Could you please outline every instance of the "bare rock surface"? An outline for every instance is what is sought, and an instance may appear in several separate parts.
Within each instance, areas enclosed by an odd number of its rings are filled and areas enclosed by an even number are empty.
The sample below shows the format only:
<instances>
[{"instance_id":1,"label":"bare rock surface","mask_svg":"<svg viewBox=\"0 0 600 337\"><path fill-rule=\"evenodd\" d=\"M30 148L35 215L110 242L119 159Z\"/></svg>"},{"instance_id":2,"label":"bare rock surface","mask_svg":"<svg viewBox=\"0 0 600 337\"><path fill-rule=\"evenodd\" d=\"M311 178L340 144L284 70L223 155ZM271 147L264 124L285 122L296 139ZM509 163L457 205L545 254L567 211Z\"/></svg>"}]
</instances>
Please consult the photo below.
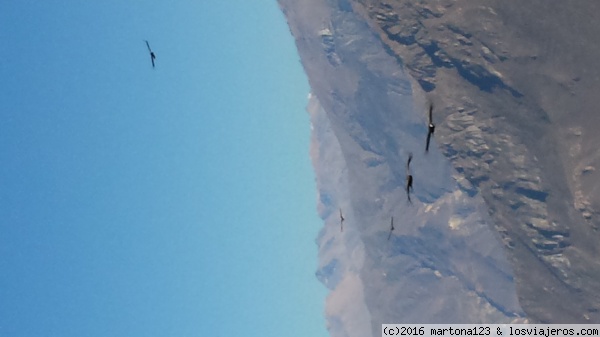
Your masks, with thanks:
<instances>
[{"instance_id":1,"label":"bare rock surface","mask_svg":"<svg viewBox=\"0 0 600 337\"><path fill-rule=\"evenodd\" d=\"M317 241L322 262L316 276L332 291L325 308L332 336L377 336L382 323L503 322L600 323L599 209L600 199L598 172L600 157L598 131L600 115L595 111L600 95L600 45L596 43L600 27L593 18L600 5L593 2L530 1L526 2L485 1L333 0L279 0L297 45L312 90L308 108L313 124L312 152L319 193L319 211L326 224ZM428 102L433 102L436 129L429 153L424 153ZM415 153L411 169L414 177L413 203L408 203L405 190L405 165L409 151ZM339 230L339 207L346 217L344 233ZM388 241L389 223L393 215L396 227Z\"/></svg>"}]
</instances>

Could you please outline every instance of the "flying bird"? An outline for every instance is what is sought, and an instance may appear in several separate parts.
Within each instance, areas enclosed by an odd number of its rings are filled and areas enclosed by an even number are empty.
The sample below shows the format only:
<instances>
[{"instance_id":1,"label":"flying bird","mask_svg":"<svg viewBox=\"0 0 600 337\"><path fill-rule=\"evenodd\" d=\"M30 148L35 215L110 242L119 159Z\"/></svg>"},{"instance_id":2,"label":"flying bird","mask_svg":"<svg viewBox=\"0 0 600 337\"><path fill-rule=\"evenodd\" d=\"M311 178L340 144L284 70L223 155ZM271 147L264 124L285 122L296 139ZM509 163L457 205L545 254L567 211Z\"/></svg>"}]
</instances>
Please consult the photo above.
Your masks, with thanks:
<instances>
[{"instance_id":1,"label":"flying bird","mask_svg":"<svg viewBox=\"0 0 600 337\"><path fill-rule=\"evenodd\" d=\"M388 238L388 242L391 236L392 232L394 229L393 221L393 217L391 217L391 227L387 240Z\"/></svg>"},{"instance_id":2,"label":"flying bird","mask_svg":"<svg viewBox=\"0 0 600 337\"><path fill-rule=\"evenodd\" d=\"M426 151L427 153L429 148L431 136L433 135L435 129L435 125L433 124L432 115L433 104L431 104L429 109L428 122L428 131L426 143Z\"/></svg>"},{"instance_id":3,"label":"flying bird","mask_svg":"<svg viewBox=\"0 0 600 337\"><path fill-rule=\"evenodd\" d=\"M410 165L412 158L412 153L410 153L409 156L407 163L406 170L406 191L408 199L409 202L412 203L410 196L410 191L414 188L412 187L413 181L413 177L410 173Z\"/></svg>"},{"instance_id":4,"label":"flying bird","mask_svg":"<svg viewBox=\"0 0 600 337\"><path fill-rule=\"evenodd\" d=\"M342 233L343 231L343 223L345 219L344 218L342 214L342 211L340 207L339 211L340 215L340 228Z\"/></svg>"},{"instance_id":5,"label":"flying bird","mask_svg":"<svg viewBox=\"0 0 600 337\"><path fill-rule=\"evenodd\" d=\"M155 66L155 59L156 57L153 51L152 51L148 41L146 40L145 40L148 50L150 53L150 55L153 69Z\"/></svg>"}]
</instances>

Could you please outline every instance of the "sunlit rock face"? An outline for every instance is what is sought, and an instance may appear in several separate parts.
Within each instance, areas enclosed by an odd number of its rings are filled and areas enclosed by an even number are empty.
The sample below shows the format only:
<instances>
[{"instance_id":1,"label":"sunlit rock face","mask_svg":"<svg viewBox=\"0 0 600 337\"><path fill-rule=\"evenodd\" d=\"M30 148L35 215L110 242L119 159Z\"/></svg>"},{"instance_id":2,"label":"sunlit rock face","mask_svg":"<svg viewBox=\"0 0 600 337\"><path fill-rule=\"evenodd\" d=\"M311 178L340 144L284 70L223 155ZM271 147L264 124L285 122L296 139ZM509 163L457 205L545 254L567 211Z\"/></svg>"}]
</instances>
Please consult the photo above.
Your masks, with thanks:
<instances>
[{"instance_id":1,"label":"sunlit rock face","mask_svg":"<svg viewBox=\"0 0 600 337\"><path fill-rule=\"evenodd\" d=\"M591 1L575 3L536 0L526 2L474 1L344 0L279 0L297 45L312 90L308 106L313 128L311 149L319 193L318 210L325 224L317 240L322 261L316 276L331 290L325 309L332 336L379 336L382 323L502 322L599 323L600 280L598 218L600 203L597 167L600 158L597 128L600 116L595 110L600 96L600 44L596 43L600 28L593 17L600 6ZM436 127L429 153L425 153L428 104L433 104ZM405 187L407 157L413 153L410 171L414 178L414 190L408 203ZM344 231L340 227L339 209L344 213ZM389 235L392 216L395 230Z\"/></svg>"}]
</instances>

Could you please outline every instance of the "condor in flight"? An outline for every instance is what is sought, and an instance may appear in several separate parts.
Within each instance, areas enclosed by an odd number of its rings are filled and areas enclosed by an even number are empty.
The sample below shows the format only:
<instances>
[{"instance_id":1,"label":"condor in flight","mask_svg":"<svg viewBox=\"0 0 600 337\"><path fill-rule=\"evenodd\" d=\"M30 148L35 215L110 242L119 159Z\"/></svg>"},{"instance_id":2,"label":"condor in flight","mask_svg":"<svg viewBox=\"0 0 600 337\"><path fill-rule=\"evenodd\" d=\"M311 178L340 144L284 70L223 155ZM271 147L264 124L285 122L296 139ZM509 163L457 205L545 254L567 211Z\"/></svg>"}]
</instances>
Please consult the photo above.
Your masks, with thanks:
<instances>
[{"instance_id":1,"label":"condor in flight","mask_svg":"<svg viewBox=\"0 0 600 337\"><path fill-rule=\"evenodd\" d=\"M428 133L426 143L426 151L427 153L429 148L431 136L433 135L435 129L435 125L433 123L432 118L432 114L433 104L431 104L429 109L428 122Z\"/></svg>"},{"instance_id":2,"label":"condor in flight","mask_svg":"<svg viewBox=\"0 0 600 337\"><path fill-rule=\"evenodd\" d=\"M149 51L153 68L155 67L155 59L156 57L153 51L152 51L148 41L146 40L145 40L147 47Z\"/></svg>"},{"instance_id":3,"label":"condor in flight","mask_svg":"<svg viewBox=\"0 0 600 337\"><path fill-rule=\"evenodd\" d=\"M393 230L394 230L393 220L393 216L391 219L391 227L387 240L389 241L390 238Z\"/></svg>"},{"instance_id":4,"label":"condor in flight","mask_svg":"<svg viewBox=\"0 0 600 337\"><path fill-rule=\"evenodd\" d=\"M413 181L413 177L410 173L410 165L412 158L412 153L410 153L409 156L407 163L406 170L406 191L408 199L409 202L412 203L410 196L410 191L414 188L412 187Z\"/></svg>"},{"instance_id":5,"label":"condor in flight","mask_svg":"<svg viewBox=\"0 0 600 337\"><path fill-rule=\"evenodd\" d=\"M344 218L342 214L342 211L340 207L339 211L340 217L340 228L342 233L343 231L343 223L345 219Z\"/></svg>"}]
</instances>

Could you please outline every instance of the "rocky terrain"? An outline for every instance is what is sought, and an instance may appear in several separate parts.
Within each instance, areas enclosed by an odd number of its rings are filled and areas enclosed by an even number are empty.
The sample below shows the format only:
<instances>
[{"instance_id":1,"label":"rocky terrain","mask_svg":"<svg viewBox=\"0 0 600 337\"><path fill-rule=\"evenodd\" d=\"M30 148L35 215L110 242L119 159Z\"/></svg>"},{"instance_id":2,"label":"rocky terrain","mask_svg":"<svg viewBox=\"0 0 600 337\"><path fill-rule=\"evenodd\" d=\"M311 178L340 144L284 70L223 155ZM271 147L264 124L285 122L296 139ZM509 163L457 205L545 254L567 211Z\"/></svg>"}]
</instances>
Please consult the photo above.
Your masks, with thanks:
<instances>
[{"instance_id":1,"label":"rocky terrain","mask_svg":"<svg viewBox=\"0 0 600 337\"><path fill-rule=\"evenodd\" d=\"M319 211L326 224L317 241L322 263L316 275L332 290L325 307L332 336L378 336L381 323L454 322L497 322L600 323L600 289L599 241L598 140L595 129L600 117L594 110L600 86L600 46L595 41L600 27L592 17L600 5L592 2L565 3L557 1L501 2L377 0L279 0L295 40L312 89L308 108L313 124L312 151L319 193ZM407 153L413 152L414 203L408 203L404 189ZM429 153L424 153L427 106L433 103L436 130ZM346 230L340 233L338 208L344 209ZM391 216L397 227L387 242Z\"/></svg>"}]
</instances>

